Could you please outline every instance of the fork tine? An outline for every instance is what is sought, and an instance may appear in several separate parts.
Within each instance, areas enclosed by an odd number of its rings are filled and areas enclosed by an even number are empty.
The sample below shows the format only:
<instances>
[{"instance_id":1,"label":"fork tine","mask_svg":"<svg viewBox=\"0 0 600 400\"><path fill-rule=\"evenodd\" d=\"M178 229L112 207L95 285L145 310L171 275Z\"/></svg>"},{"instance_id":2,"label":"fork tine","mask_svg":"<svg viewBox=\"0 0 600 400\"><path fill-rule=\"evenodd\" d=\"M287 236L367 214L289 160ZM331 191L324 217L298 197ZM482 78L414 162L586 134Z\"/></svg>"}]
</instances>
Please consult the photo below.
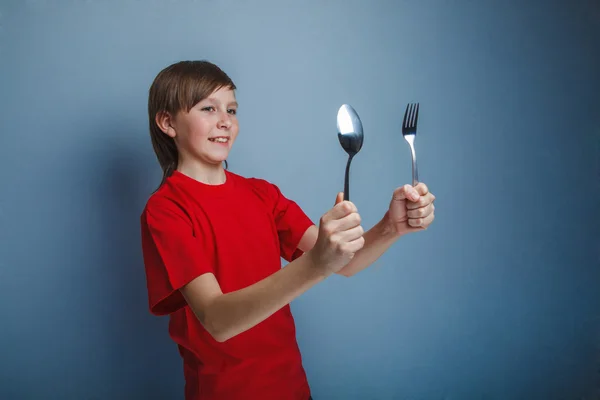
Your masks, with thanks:
<instances>
[{"instance_id":1,"label":"fork tine","mask_svg":"<svg viewBox=\"0 0 600 400\"><path fill-rule=\"evenodd\" d=\"M420 103L416 103L416 110L414 118L414 122L413 127L416 128L418 120L419 104Z\"/></svg>"},{"instance_id":2,"label":"fork tine","mask_svg":"<svg viewBox=\"0 0 600 400\"><path fill-rule=\"evenodd\" d=\"M405 111L403 122L403 128L407 128L408 126L407 124L409 112L410 103L406 105L408 106L407 107Z\"/></svg>"},{"instance_id":3,"label":"fork tine","mask_svg":"<svg viewBox=\"0 0 600 400\"><path fill-rule=\"evenodd\" d=\"M412 122L414 111L414 104L412 103L410 103L409 120L408 118L407 128L412 128Z\"/></svg>"},{"instance_id":4,"label":"fork tine","mask_svg":"<svg viewBox=\"0 0 600 400\"><path fill-rule=\"evenodd\" d=\"M414 121L415 111L416 107L414 103L412 103L411 106L411 110L410 123L409 125L411 129L414 128Z\"/></svg>"}]
</instances>

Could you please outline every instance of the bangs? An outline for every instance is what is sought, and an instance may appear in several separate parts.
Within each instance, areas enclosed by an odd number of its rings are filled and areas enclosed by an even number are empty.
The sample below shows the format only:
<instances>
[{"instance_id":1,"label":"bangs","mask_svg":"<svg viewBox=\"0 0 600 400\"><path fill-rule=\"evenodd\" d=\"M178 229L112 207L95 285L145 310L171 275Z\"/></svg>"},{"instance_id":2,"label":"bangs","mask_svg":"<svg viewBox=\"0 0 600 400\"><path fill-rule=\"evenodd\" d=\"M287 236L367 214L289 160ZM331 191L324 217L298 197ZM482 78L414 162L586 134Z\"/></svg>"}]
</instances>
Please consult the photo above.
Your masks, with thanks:
<instances>
[{"instance_id":1,"label":"bangs","mask_svg":"<svg viewBox=\"0 0 600 400\"><path fill-rule=\"evenodd\" d=\"M233 83L219 78L218 76L211 76L209 77L198 74L194 74L179 80L176 90L175 99L176 110L184 110L188 112L197 104L208 97L214 92L224 87L235 90Z\"/></svg>"},{"instance_id":2,"label":"bangs","mask_svg":"<svg viewBox=\"0 0 600 400\"><path fill-rule=\"evenodd\" d=\"M162 71L157 78L155 86L155 90L150 89L153 92L156 108L172 113L183 111L189 112L197 103L205 99L215 91L221 88L226 87L232 90L236 89L235 85L228 75L215 65L209 62L197 61L189 61L175 64Z\"/></svg>"}]
</instances>

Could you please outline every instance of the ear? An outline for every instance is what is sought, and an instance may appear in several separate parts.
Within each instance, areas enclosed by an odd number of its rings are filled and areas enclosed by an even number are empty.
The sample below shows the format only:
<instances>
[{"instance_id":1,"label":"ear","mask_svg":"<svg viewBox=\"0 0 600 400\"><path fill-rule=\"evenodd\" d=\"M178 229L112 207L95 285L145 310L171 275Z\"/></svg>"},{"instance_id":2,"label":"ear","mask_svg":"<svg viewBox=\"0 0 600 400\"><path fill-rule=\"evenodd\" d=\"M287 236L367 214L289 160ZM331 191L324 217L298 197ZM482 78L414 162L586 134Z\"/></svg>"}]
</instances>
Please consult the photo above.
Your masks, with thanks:
<instances>
[{"instance_id":1,"label":"ear","mask_svg":"<svg viewBox=\"0 0 600 400\"><path fill-rule=\"evenodd\" d=\"M159 111L155 117L155 121L157 125L164 133L173 138L176 136L176 132L174 126L173 128L174 123L174 119L172 118L171 114L165 111Z\"/></svg>"}]
</instances>

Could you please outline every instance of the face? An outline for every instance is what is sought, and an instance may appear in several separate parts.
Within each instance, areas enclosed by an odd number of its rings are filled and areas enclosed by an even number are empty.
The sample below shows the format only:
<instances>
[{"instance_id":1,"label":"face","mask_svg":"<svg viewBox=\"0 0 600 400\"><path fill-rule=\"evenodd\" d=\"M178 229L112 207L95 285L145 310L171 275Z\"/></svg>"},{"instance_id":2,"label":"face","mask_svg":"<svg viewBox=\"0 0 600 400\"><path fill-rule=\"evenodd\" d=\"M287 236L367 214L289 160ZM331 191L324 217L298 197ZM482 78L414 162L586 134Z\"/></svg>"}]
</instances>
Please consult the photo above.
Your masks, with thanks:
<instances>
[{"instance_id":1,"label":"face","mask_svg":"<svg viewBox=\"0 0 600 400\"><path fill-rule=\"evenodd\" d=\"M174 116L163 116L157 117L157 123L166 134L174 138L180 154L181 163L200 163L207 166L221 166L223 161L226 160L238 133L239 128L236 114L238 105L233 91L228 88L221 88L214 92L207 98L195 105L189 112L181 111Z\"/></svg>"}]
</instances>

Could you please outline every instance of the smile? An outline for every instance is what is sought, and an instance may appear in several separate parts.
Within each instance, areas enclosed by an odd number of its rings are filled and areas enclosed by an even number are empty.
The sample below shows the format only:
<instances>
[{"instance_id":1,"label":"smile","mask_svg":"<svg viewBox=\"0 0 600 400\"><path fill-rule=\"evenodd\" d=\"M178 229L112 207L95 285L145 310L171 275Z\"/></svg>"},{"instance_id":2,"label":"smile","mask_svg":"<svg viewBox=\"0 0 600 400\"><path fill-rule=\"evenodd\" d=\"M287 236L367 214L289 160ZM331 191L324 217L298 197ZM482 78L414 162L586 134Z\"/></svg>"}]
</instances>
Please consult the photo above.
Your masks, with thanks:
<instances>
[{"instance_id":1,"label":"smile","mask_svg":"<svg viewBox=\"0 0 600 400\"><path fill-rule=\"evenodd\" d=\"M220 143L227 143L229 140L229 138L225 137L218 137L214 138L209 138L210 141Z\"/></svg>"}]
</instances>

